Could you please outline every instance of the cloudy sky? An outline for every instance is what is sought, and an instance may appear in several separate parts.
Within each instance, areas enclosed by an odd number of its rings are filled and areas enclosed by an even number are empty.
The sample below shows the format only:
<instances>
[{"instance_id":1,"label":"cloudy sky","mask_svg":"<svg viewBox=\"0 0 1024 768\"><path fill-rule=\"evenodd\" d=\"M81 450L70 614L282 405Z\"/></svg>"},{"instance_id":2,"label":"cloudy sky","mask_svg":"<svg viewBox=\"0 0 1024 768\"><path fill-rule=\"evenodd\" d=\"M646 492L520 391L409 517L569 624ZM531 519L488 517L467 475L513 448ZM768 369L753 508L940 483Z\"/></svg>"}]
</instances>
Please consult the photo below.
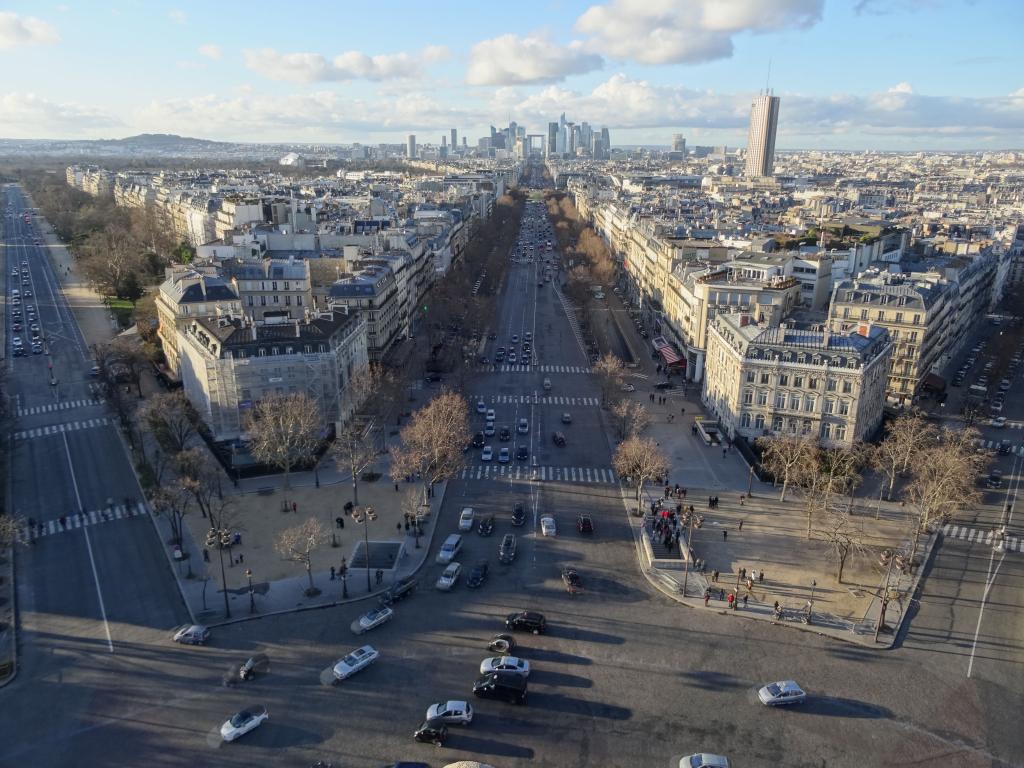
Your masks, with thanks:
<instances>
[{"instance_id":1,"label":"cloudy sky","mask_svg":"<svg viewBox=\"0 0 1024 768\"><path fill-rule=\"evenodd\" d=\"M502 125L512 119L538 134L564 110L568 119L609 126L613 144L666 144L681 131L691 144L743 144L751 98L768 83L781 98L779 148L900 149L1024 147L1024 60L1019 37L1024 24L1024 0L520 0L506 4L463 0L344 0L317 3L120 1L51 3L8 2L0 13L0 138L117 138L144 131L237 141L395 142L414 132L421 143L436 142L451 126L474 142L491 124Z\"/></svg>"}]
</instances>

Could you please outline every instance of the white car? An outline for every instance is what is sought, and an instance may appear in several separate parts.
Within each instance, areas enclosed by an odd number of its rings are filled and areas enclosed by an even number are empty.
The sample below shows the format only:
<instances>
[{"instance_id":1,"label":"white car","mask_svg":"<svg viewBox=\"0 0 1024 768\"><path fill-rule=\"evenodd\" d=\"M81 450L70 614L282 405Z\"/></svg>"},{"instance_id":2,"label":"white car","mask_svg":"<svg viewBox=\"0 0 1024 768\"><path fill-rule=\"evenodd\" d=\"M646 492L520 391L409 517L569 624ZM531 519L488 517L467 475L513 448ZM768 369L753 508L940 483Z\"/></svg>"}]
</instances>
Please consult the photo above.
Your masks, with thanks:
<instances>
[{"instance_id":1,"label":"white car","mask_svg":"<svg viewBox=\"0 0 1024 768\"><path fill-rule=\"evenodd\" d=\"M447 723L467 725L472 722L473 716L473 711L471 705L464 701L449 701L432 704L428 709L425 718L427 720L433 720L438 719Z\"/></svg>"},{"instance_id":2,"label":"white car","mask_svg":"<svg viewBox=\"0 0 1024 768\"><path fill-rule=\"evenodd\" d=\"M478 413L485 413L487 409L485 402L483 400L479 400L476 405L476 409Z\"/></svg>"},{"instance_id":3,"label":"white car","mask_svg":"<svg viewBox=\"0 0 1024 768\"><path fill-rule=\"evenodd\" d=\"M335 664L333 668L333 673L336 680L345 680L368 666L379 658L379 652L371 646L367 645L353 651Z\"/></svg>"},{"instance_id":4,"label":"white car","mask_svg":"<svg viewBox=\"0 0 1024 768\"><path fill-rule=\"evenodd\" d=\"M490 462L493 458L493 450L490 445L486 445L482 450L481 457L481 461Z\"/></svg>"},{"instance_id":5,"label":"white car","mask_svg":"<svg viewBox=\"0 0 1024 768\"><path fill-rule=\"evenodd\" d=\"M224 741L231 742L256 728L270 717L264 706L256 706L239 712L234 715L220 727L220 732Z\"/></svg>"},{"instance_id":6,"label":"white car","mask_svg":"<svg viewBox=\"0 0 1024 768\"><path fill-rule=\"evenodd\" d=\"M443 591L450 591L456 584L461 574L461 565L457 562L451 562L445 569L439 577L435 585L438 590Z\"/></svg>"},{"instance_id":7,"label":"white car","mask_svg":"<svg viewBox=\"0 0 1024 768\"><path fill-rule=\"evenodd\" d=\"M495 409L488 409L486 412L485 420L489 422L494 422L496 418Z\"/></svg>"},{"instance_id":8,"label":"white car","mask_svg":"<svg viewBox=\"0 0 1024 768\"><path fill-rule=\"evenodd\" d=\"M730 768L729 760L724 756L706 753L700 753L680 758L678 762L678 768Z\"/></svg>"},{"instance_id":9,"label":"white car","mask_svg":"<svg viewBox=\"0 0 1024 768\"><path fill-rule=\"evenodd\" d=\"M627 392L635 392L635 386L632 384L627 382L622 385L622 391Z\"/></svg>"},{"instance_id":10,"label":"white car","mask_svg":"<svg viewBox=\"0 0 1024 768\"><path fill-rule=\"evenodd\" d=\"M557 535L557 529L554 517L550 516L544 516L540 518L541 531L543 536L549 536L553 537Z\"/></svg>"},{"instance_id":11,"label":"white car","mask_svg":"<svg viewBox=\"0 0 1024 768\"><path fill-rule=\"evenodd\" d=\"M758 699L767 706L775 706L802 703L806 698L806 693L792 680L771 683L761 688L758 692Z\"/></svg>"},{"instance_id":12,"label":"white car","mask_svg":"<svg viewBox=\"0 0 1024 768\"><path fill-rule=\"evenodd\" d=\"M461 531L471 531L474 525L475 511L470 506L462 509L459 520L458 529Z\"/></svg>"},{"instance_id":13,"label":"white car","mask_svg":"<svg viewBox=\"0 0 1024 768\"><path fill-rule=\"evenodd\" d=\"M484 659L480 665L480 673L481 675L493 672L503 672L517 674L524 677L528 677L530 673L530 669L529 662L521 658L509 656L503 656L499 657L492 657Z\"/></svg>"},{"instance_id":14,"label":"white car","mask_svg":"<svg viewBox=\"0 0 1024 768\"><path fill-rule=\"evenodd\" d=\"M1007 418L1003 416L999 416L992 419L991 426L995 428L1004 428L1007 422Z\"/></svg>"},{"instance_id":15,"label":"white car","mask_svg":"<svg viewBox=\"0 0 1024 768\"><path fill-rule=\"evenodd\" d=\"M203 645L209 641L211 633L209 629L202 625L184 625L174 630L172 637L173 641L180 644Z\"/></svg>"},{"instance_id":16,"label":"white car","mask_svg":"<svg viewBox=\"0 0 1024 768\"><path fill-rule=\"evenodd\" d=\"M525 418L519 418L517 425L517 432L521 434L525 434L529 432L529 421Z\"/></svg>"},{"instance_id":17,"label":"white car","mask_svg":"<svg viewBox=\"0 0 1024 768\"><path fill-rule=\"evenodd\" d=\"M372 610L360 617L352 626L353 631L357 634L363 633L373 629L392 619L394 615L393 609L387 606L383 606Z\"/></svg>"},{"instance_id":18,"label":"white car","mask_svg":"<svg viewBox=\"0 0 1024 768\"><path fill-rule=\"evenodd\" d=\"M498 459L499 463L508 463L510 460L510 450L506 447L502 447L499 452Z\"/></svg>"}]
</instances>

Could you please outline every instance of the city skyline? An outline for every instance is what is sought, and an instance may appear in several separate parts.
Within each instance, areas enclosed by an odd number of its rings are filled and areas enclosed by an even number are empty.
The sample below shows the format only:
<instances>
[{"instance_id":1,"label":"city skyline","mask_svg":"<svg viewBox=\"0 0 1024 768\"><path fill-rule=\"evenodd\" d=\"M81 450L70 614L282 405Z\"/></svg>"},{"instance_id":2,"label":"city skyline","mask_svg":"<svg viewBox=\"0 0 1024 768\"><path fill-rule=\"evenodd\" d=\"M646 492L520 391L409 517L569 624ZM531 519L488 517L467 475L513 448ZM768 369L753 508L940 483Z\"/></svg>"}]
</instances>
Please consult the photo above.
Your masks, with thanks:
<instances>
[{"instance_id":1,"label":"city skyline","mask_svg":"<svg viewBox=\"0 0 1024 768\"><path fill-rule=\"evenodd\" d=\"M127 4L93 7L16 3L0 14L0 62L23 73L0 90L0 138L96 139L150 132L247 142L403 143L412 132L434 145L454 127L473 144L491 125L514 121L539 134L564 111L610 128L617 144L670 144L672 133L684 133L690 145L745 146L751 100L767 86L785 101L776 149L909 150L1016 148L1024 131L1024 67L1011 37L1024 12L1010 0L919 0L839 2L792 0L677 3L661 14L634 0L602 2L530 3L499 21L453 8L435 8L394 1L378 5L379 17L409 20L372 39L353 34L349 9L323 8L316 26L284 17L271 24L257 5L248 17L186 1L143 7ZM951 29L958 33L953 48L934 44Z\"/></svg>"}]
</instances>

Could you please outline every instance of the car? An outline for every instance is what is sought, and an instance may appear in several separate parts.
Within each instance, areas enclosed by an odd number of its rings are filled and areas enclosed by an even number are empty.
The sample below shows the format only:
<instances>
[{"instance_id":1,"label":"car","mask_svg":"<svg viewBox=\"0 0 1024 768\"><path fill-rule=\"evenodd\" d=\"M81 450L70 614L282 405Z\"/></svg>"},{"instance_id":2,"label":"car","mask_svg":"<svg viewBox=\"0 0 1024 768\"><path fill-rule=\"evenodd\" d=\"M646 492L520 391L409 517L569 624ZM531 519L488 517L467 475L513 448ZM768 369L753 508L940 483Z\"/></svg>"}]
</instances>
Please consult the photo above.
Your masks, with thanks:
<instances>
[{"instance_id":1,"label":"car","mask_svg":"<svg viewBox=\"0 0 1024 768\"><path fill-rule=\"evenodd\" d=\"M455 533L449 535L444 542L441 547L436 558L436 563L447 565L452 561L461 549L462 541L462 535Z\"/></svg>"},{"instance_id":2,"label":"car","mask_svg":"<svg viewBox=\"0 0 1024 768\"><path fill-rule=\"evenodd\" d=\"M19 332L23 330L22 324L17 322L16 322L12 324L12 330L16 332Z\"/></svg>"},{"instance_id":3,"label":"car","mask_svg":"<svg viewBox=\"0 0 1024 768\"><path fill-rule=\"evenodd\" d=\"M572 415L568 412L564 412L561 416L561 423L568 425L572 423Z\"/></svg>"},{"instance_id":4,"label":"car","mask_svg":"<svg viewBox=\"0 0 1024 768\"><path fill-rule=\"evenodd\" d=\"M431 719L423 722L419 728L413 734L415 741L420 742L431 743L438 747L442 746L447 736L447 727L442 719Z\"/></svg>"},{"instance_id":5,"label":"car","mask_svg":"<svg viewBox=\"0 0 1024 768\"><path fill-rule=\"evenodd\" d=\"M532 364L532 356L528 353L524 353L521 359L520 363L527 366Z\"/></svg>"},{"instance_id":6,"label":"car","mask_svg":"<svg viewBox=\"0 0 1024 768\"><path fill-rule=\"evenodd\" d=\"M546 632L546 619L544 615L538 612L528 611L523 611L510 614L506 617L506 628L518 631L528 631L534 634L540 634Z\"/></svg>"},{"instance_id":7,"label":"car","mask_svg":"<svg viewBox=\"0 0 1024 768\"><path fill-rule=\"evenodd\" d=\"M493 534L495 526L495 519L493 514L487 516L481 520L477 527L478 534L483 537L487 537Z\"/></svg>"},{"instance_id":8,"label":"car","mask_svg":"<svg viewBox=\"0 0 1024 768\"><path fill-rule=\"evenodd\" d=\"M484 437L493 437L495 434L495 428L493 422L487 422L484 429Z\"/></svg>"},{"instance_id":9,"label":"car","mask_svg":"<svg viewBox=\"0 0 1024 768\"><path fill-rule=\"evenodd\" d=\"M516 334L517 335L513 335L511 340L512 344L517 344L519 341L519 336Z\"/></svg>"},{"instance_id":10,"label":"car","mask_svg":"<svg viewBox=\"0 0 1024 768\"><path fill-rule=\"evenodd\" d=\"M524 341L527 342L532 342L533 336L532 332L526 332L524 335Z\"/></svg>"},{"instance_id":11,"label":"car","mask_svg":"<svg viewBox=\"0 0 1024 768\"><path fill-rule=\"evenodd\" d=\"M482 432L477 432L474 436L472 442L472 447L477 448L482 448L485 443L485 434Z\"/></svg>"},{"instance_id":12,"label":"car","mask_svg":"<svg viewBox=\"0 0 1024 768\"><path fill-rule=\"evenodd\" d=\"M498 459L499 463L508 463L511 457L509 447L503 447L499 450Z\"/></svg>"},{"instance_id":13,"label":"car","mask_svg":"<svg viewBox=\"0 0 1024 768\"><path fill-rule=\"evenodd\" d=\"M525 524L526 518L526 514L525 505L521 502L515 502L512 513L512 525L517 527Z\"/></svg>"},{"instance_id":14,"label":"car","mask_svg":"<svg viewBox=\"0 0 1024 768\"><path fill-rule=\"evenodd\" d=\"M670 381L666 381L662 382L659 382L653 386L657 390L663 390L672 389L675 385Z\"/></svg>"},{"instance_id":15,"label":"car","mask_svg":"<svg viewBox=\"0 0 1024 768\"><path fill-rule=\"evenodd\" d=\"M1010 453L1012 449L1012 443L1008 440L1002 440L998 447L998 453L1001 455L1006 455Z\"/></svg>"},{"instance_id":16,"label":"car","mask_svg":"<svg viewBox=\"0 0 1024 768\"><path fill-rule=\"evenodd\" d=\"M487 409L485 419L488 422L494 422L496 417L495 410L493 409Z\"/></svg>"},{"instance_id":17,"label":"car","mask_svg":"<svg viewBox=\"0 0 1024 768\"><path fill-rule=\"evenodd\" d=\"M517 547L517 540L514 534L508 533L503 536L498 552L499 560L502 564L511 564L515 559Z\"/></svg>"},{"instance_id":18,"label":"car","mask_svg":"<svg viewBox=\"0 0 1024 768\"><path fill-rule=\"evenodd\" d=\"M546 537L553 537L557 535L557 528L555 518L549 515L545 515L540 518L540 523L542 535Z\"/></svg>"},{"instance_id":19,"label":"car","mask_svg":"<svg viewBox=\"0 0 1024 768\"><path fill-rule=\"evenodd\" d=\"M394 611L389 607L383 605L368 612L352 623L351 628L355 634L362 634L375 628L390 620L394 617Z\"/></svg>"},{"instance_id":20,"label":"car","mask_svg":"<svg viewBox=\"0 0 1024 768\"><path fill-rule=\"evenodd\" d=\"M985 482L986 487L990 489L997 489L1002 487L1002 473L998 470L992 470L989 474Z\"/></svg>"},{"instance_id":21,"label":"car","mask_svg":"<svg viewBox=\"0 0 1024 768\"><path fill-rule=\"evenodd\" d=\"M418 584L417 580L411 577L405 577L395 582L380 596L379 601L381 605L390 605L400 600L414 592Z\"/></svg>"},{"instance_id":22,"label":"car","mask_svg":"<svg viewBox=\"0 0 1024 768\"><path fill-rule=\"evenodd\" d=\"M488 335L488 339L491 340L496 340L498 335L494 332L490 332Z\"/></svg>"},{"instance_id":23,"label":"car","mask_svg":"<svg viewBox=\"0 0 1024 768\"><path fill-rule=\"evenodd\" d=\"M775 682L764 686L758 690L758 699L767 706L775 706L802 703L806 698L806 693L792 680Z\"/></svg>"},{"instance_id":24,"label":"car","mask_svg":"<svg viewBox=\"0 0 1024 768\"><path fill-rule=\"evenodd\" d=\"M440 373L434 372L427 372L424 378L426 383L438 383L443 381L442 377Z\"/></svg>"},{"instance_id":25,"label":"car","mask_svg":"<svg viewBox=\"0 0 1024 768\"><path fill-rule=\"evenodd\" d=\"M494 635L488 643L488 650L505 655L507 655L516 647L516 642L513 635L504 633Z\"/></svg>"},{"instance_id":26,"label":"car","mask_svg":"<svg viewBox=\"0 0 1024 768\"><path fill-rule=\"evenodd\" d=\"M240 680L246 681L254 679L257 673L266 673L269 668L269 657L265 654L256 654L247 659L238 669L237 676Z\"/></svg>"},{"instance_id":27,"label":"car","mask_svg":"<svg viewBox=\"0 0 1024 768\"><path fill-rule=\"evenodd\" d=\"M999 385L999 389L1001 392L1005 392L1009 390L1011 386L1011 383L1009 379L1003 378Z\"/></svg>"},{"instance_id":28,"label":"car","mask_svg":"<svg viewBox=\"0 0 1024 768\"><path fill-rule=\"evenodd\" d=\"M509 656L500 656L487 658L482 661L480 665L480 674L487 674L493 672L502 672L520 675L524 677L528 677L530 673L530 669L529 662L521 658Z\"/></svg>"},{"instance_id":29,"label":"car","mask_svg":"<svg viewBox=\"0 0 1024 768\"><path fill-rule=\"evenodd\" d=\"M730 768L730 764L728 758L724 756L707 753L700 753L689 756L680 757L677 763L676 758L672 759L671 766L681 768Z\"/></svg>"},{"instance_id":30,"label":"car","mask_svg":"<svg viewBox=\"0 0 1024 768\"><path fill-rule=\"evenodd\" d=\"M476 409L478 413L485 413L487 410L487 406L483 400L479 400L476 405Z\"/></svg>"},{"instance_id":31,"label":"car","mask_svg":"<svg viewBox=\"0 0 1024 768\"><path fill-rule=\"evenodd\" d=\"M439 591L450 591L456 584L461 574L461 564L457 562L451 562L446 567L439 577L435 585Z\"/></svg>"},{"instance_id":32,"label":"car","mask_svg":"<svg viewBox=\"0 0 1024 768\"><path fill-rule=\"evenodd\" d=\"M589 514L579 513L577 520L577 529L580 534L594 534L594 527L592 519Z\"/></svg>"},{"instance_id":33,"label":"car","mask_svg":"<svg viewBox=\"0 0 1024 768\"><path fill-rule=\"evenodd\" d=\"M447 724L456 724L467 725L471 723L473 718L473 709L466 701L452 701L435 703L428 708L425 716L425 720L438 720Z\"/></svg>"},{"instance_id":34,"label":"car","mask_svg":"<svg viewBox=\"0 0 1024 768\"><path fill-rule=\"evenodd\" d=\"M529 457L529 453L528 449L526 445L519 445L516 451L516 459L520 461L526 461Z\"/></svg>"},{"instance_id":35,"label":"car","mask_svg":"<svg viewBox=\"0 0 1024 768\"><path fill-rule=\"evenodd\" d=\"M504 441L509 441L511 438L511 430L507 426L503 426L499 432L499 440Z\"/></svg>"},{"instance_id":36,"label":"car","mask_svg":"<svg viewBox=\"0 0 1024 768\"><path fill-rule=\"evenodd\" d=\"M483 698L500 700L518 704L525 704L527 699L527 691L528 683L527 678L514 674L507 674L494 672L480 676L475 682L473 688L474 695Z\"/></svg>"},{"instance_id":37,"label":"car","mask_svg":"<svg viewBox=\"0 0 1024 768\"><path fill-rule=\"evenodd\" d=\"M1003 416L999 416L992 419L991 426L995 428L1004 428L1007 422L1007 418Z\"/></svg>"},{"instance_id":38,"label":"car","mask_svg":"<svg viewBox=\"0 0 1024 768\"><path fill-rule=\"evenodd\" d=\"M183 644L202 645L206 644L209 640L211 635L210 629L203 625L184 625L176 629L172 636L174 642Z\"/></svg>"},{"instance_id":39,"label":"car","mask_svg":"<svg viewBox=\"0 0 1024 768\"><path fill-rule=\"evenodd\" d=\"M33 343L31 347L33 354L42 354L44 350L41 343Z\"/></svg>"},{"instance_id":40,"label":"car","mask_svg":"<svg viewBox=\"0 0 1024 768\"><path fill-rule=\"evenodd\" d=\"M369 644L354 650L333 665L333 674L335 681L341 681L347 679L356 673L364 669L374 662L379 658L379 652Z\"/></svg>"},{"instance_id":41,"label":"car","mask_svg":"<svg viewBox=\"0 0 1024 768\"><path fill-rule=\"evenodd\" d=\"M525 434L529 432L529 421L525 418L520 418L517 423L517 432L521 434Z\"/></svg>"},{"instance_id":42,"label":"car","mask_svg":"<svg viewBox=\"0 0 1024 768\"><path fill-rule=\"evenodd\" d=\"M488 462L493 461L493 448L489 445L485 445L481 453L481 461Z\"/></svg>"},{"instance_id":43,"label":"car","mask_svg":"<svg viewBox=\"0 0 1024 768\"><path fill-rule=\"evenodd\" d=\"M495 364L499 364L504 362L505 357L504 353L500 352L495 354L494 360Z\"/></svg>"},{"instance_id":44,"label":"car","mask_svg":"<svg viewBox=\"0 0 1024 768\"><path fill-rule=\"evenodd\" d=\"M555 431L552 436L553 437L553 441L556 446L563 447L566 445L566 439L563 433L559 431Z\"/></svg>"},{"instance_id":45,"label":"car","mask_svg":"<svg viewBox=\"0 0 1024 768\"><path fill-rule=\"evenodd\" d=\"M632 383L627 382L622 384L621 391L626 392L635 392L636 388Z\"/></svg>"},{"instance_id":46,"label":"car","mask_svg":"<svg viewBox=\"0 0 1024 768\"><path fill-rule=\"evenodd\" d=\"M479 588L486 580L488 575L489 567L486 560L481 560L474 566L467 579L467 587L472 588Z\"/></svg>"},{"instance_id":47,"label":"car","mask_svg":"<svg viewBox=\"0 0 1024 768\"><path fill-rule=\"evenodd\" d=\"M511 351L508 355L508 362L511 364L516 364L517 362L517 357L516 353L512 352Z\"/></svg>"},{"instance_id":48,"label":"car","mask_svg":"<svg viewBox=\"0 0 1024 768\"><path fill-rule=\"evenodd\" d=\"M220 731L222 739L226 742L231 742L255 729L270 717L264 706L257 706L240 711L234 715L222 725Z\"/></svg>"},{"instance_id":49,"label":"car","mask_svg":"<svg viewBox=\"0 0 1024 768\"><path fill-rule=\"evenodd\" d=\"M576 594L583 591L583 580L575 569L566 567L561 570L561 577L566 587L567 591L571 594Z\"/></svg>"}]
</instances>

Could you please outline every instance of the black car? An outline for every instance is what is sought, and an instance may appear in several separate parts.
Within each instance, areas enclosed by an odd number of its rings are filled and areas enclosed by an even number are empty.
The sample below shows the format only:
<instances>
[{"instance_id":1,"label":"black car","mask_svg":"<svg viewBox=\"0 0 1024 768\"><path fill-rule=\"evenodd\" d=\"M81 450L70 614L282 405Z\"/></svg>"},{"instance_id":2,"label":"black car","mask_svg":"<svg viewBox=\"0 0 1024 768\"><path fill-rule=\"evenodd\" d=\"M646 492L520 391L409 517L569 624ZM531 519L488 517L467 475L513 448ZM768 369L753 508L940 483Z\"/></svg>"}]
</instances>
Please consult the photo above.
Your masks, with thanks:
<instances>
[{"instance_id":1,"label":"black car","mask_svg":"<svg viewBox=\"0 0 1024 768\"><path fill-rule=\"evenodd\" d=\"M476 588L481 586L487 579L489 567L487 561L481 560L473 568L467 580L467 586L470 588Z\"/></svg>"},{"instance_id":2,"label":"black car","mask_svg":"<svg viewBox=\"0 0 1024 768\"><path fill-rule=\"evenodd\" d=\"M546 631L546 619L542 613L530 611L523 611L517 613L509 614L506 619L506 627L510 629L521 631L529 631L536 635Z\"/></svg>"},{"instance_id":3,"label":"black car","mask_svg":"<svg viewBox=\"0 0 1024 768\"><path fill-rule=\"evenodd\" d=\"M382 605L389 606L394 603L411 594L416 588L417 582L414 578L406 577L397 581L379 597L379 601Z\"/></svg>"},{"instance_id":4,"label":"black car","mask_svg":"<svg viewBox=\"0 0 1024 768\"><path fill-rule=\"evenodd\" d=\"M473 694L481 698L494 699L519 704L525 704L527 696L527 678L515 673L492 672L479 677L473 685Z\"/></svg>"},{"instance_id":5,"label":"black car","mask_svg":"<svg viewBox=\"0 0 1024 768\"><path fill-rule=\"evenodd\" d=\"M524 504L521 502L517 502L514 506L512 514L512 522L513 526L521 526L525 524L526 518L526 513Z\"/></svg>"},{"instance_id":6,"label":"black car","mask_svg":"<svg viewBox=\"0 0 1024 768\"><path fill-rule=\"evenodd\" d=\"M563 568L561 572L562 579L566 587L567 591L571 594L576 594L583 591L583 582L577 571L572 568Z\"/></svg>"},{"instance_id":7,"label":"black car","mask_svg":"<svg viewBox=\"0 0 1024 768\"><path fill-rule=\"evenodd\" d=\"M553 433L553 440L556 446L564 447L566 443L565 435L561 432L557 431Z\"/></svg>"},{"instance_id":8,"label":"black car","mask_svg":"<svg viewBox=\"0 0 1024 768\"><path fill-rule=\"evenodd\" d=\"M496 340L498 335L494 332L490 332L488 335L488 339L491 340Z\"/></svg>"},{"instance_id":9,"label":"black car","mask_svg":"<svg viewBox=\"0 0 1024 768\"><path fill-rule=\"evenodd\" d=\"M664 390L671 389L675 386L673 382L667 381L659 382L653 386L658 390Z\"/></svg>"},{"instance_id":10,"label":"black car","mask_svg":"<svg viewBox=\"0 0 1024 768\"><path fill-rule=\"evenodd\" d=\"M1010 453L1012 449L1012 444L1007 440L1002 440L999 445L998 450L999 455L1006 455Z\"/></svg>"},{"instance_id":11,"label":"black car","mask_svg":"<svg viewBox=\"0 0 1024 768\"><path fill-rule=\"evenodd\" d=\"M414 739L418 742L423 742L432 743L436 746L442 746L447 736L448 730L446 725L443 720L437 719L425 720L421 725L414 733Z\"/></svg>"},{"instance_id":12,"label":"black car","mask_svg":"<svg viewBox=\"0 0 1024 768\"><path fill-rule=\"evenodd\" d=\"M442 381L442 377L440 373L434 372L427 372L424 378L427 383L436 383Z\"/></svg>"},{"instance_id":13,"label":"black car","mask_svg":"<svg viewBox=\"0 0 1024 768\"><path fill-rule=\"evenodd\" d=\"M474 436L472 442L472 446L475 448L482 448L485 443L485 437L483 432L477 432Z\"/></svg>"},{"instance_id":14,"label":"black car","mask_svg":"<svg viewBox=\"0 0 1024 768\"><path fill-rule=\"evenodd\" d=\"M489 515L481 520L476 530L480 536L486 537L493 534L495 526L495 520L493 515Z\"/></svg>"},{"instance_id":15,"label":"black car","mask_svg":"<svg viewBox=\"0 0 1024 768\"><path fill-rule=\"evenodd\" d=\"M517 449L516 454L516 459L522 461L528 460L529 456L528 448L524 445L520 445Z\"/></svg>"},{"instance_id":16,"label":"black car","mask_svg":"<svg viewBox=\"0 0 1024 768\"><path fill-rule=\"evenodd\" d=\"M502 427L499 432L499 440L505 442L511 440L511 430L507 427Z\"/></svg>"},{"instance_id":17,"label":"black car","mask_svg":"<svg viewBox=\"0 0 1024 768\"><path fill-rule=\"evenodd\" d=\"M578 517L577 524L578 532L582 534L590 534L594 533L594 528L592 519L590 515L584 514L581 513Z\"/></svg>"}]
</instances>

